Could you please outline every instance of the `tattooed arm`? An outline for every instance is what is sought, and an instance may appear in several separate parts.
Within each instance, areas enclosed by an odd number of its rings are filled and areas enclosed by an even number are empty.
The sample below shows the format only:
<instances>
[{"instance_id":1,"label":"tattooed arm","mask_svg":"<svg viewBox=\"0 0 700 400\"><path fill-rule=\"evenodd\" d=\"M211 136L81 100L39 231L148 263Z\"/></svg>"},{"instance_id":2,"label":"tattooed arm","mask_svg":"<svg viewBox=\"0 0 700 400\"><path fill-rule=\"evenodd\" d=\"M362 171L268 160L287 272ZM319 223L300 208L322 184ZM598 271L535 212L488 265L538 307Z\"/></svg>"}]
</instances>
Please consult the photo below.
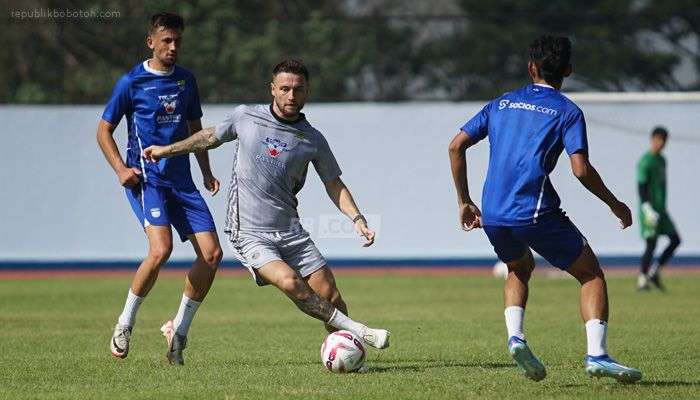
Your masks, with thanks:
<instances>
[{"instance_id":1,"label":"tattooed arm","mask_svg":"<svg viewBox=\"0 0 700 400\"><path fill-rule=\"evenodd\" d=\"M143 157L148 162L152 161L156 162L163 158L167 158L178 155L195 152L199 152L218 147L222 144L217 138L215 133L216 129L212 127L201 130L193 134L186 139L166 146L150 146L143 150Z\"/></svg>"}]
</instances>

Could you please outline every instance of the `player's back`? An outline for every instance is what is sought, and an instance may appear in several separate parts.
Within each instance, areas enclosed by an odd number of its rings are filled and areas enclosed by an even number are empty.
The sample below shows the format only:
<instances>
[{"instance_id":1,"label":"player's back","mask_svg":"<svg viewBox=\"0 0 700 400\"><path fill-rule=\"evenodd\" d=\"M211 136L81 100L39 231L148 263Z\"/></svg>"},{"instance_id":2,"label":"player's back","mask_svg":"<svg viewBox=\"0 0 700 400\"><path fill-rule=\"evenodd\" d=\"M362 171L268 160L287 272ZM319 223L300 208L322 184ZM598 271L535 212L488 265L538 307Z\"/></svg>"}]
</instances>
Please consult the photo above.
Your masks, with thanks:
<instances>
[{"instance_id":1,"label":"player's back","mask_svg":"<svg viewBox=\"0 0 700 400\"><path fill-rule=\"evenodd\" d=\"M585 125L581 110L557 90L551 87L542 85L531 85L506 94L488 104L481 113L465 125L465 131L478 140L488 135L490 146L490 161L482 199L483 222L487 225L520 226L536 223L539 217L559 210L560 200L548 176L552 171L564 147L570 155L579 150L587 151Z\"/></svg>"}]
</instances>

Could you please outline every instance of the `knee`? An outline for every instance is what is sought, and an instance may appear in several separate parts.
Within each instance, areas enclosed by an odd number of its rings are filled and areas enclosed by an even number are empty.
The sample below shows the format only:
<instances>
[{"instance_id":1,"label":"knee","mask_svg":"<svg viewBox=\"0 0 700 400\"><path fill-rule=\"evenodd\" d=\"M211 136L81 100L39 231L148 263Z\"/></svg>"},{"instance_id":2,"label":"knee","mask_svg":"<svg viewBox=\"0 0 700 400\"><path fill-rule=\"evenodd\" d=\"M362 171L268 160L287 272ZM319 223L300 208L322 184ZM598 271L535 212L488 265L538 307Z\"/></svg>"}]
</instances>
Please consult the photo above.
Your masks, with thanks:
<instances>
[{"instance_id":1,"label":"knee","mask_svg":"<svg viewBox=\"0 0 700 400\"><path fill-rule=\"evenodd\" d=\"M670 246L674 248L678 247L681 243L681 240L679 236L677 235L675 235L670 238Z\"/></svg>"},{"instance_id":2,"label":"knee","mask_svg":"<svg viewBox=\"0 0 700 400\"><path fill-rule=\"evenodd\" d=\"M152 258L157 265L161 265L165 263L169 258L172 252L173 247L171 242L162 242L164 243L159 243L155 245L152 245L149 251L149 257Z\"/></svg>"},{"instance_id":3,"label":"knee","mask_svg":"<svg viewBox=\"0 0 700 400\"><path fill-rule=\"evenodd\" d=\"M203 253L202 258L208 267L213 270L217 269L222 260L223 256L223 252L220 246L216 246L216 247L210 250Z\"/></svg>"},{"instance_id":4,"label":"knee","mask_svg":"<svg viewBox=\"0 0 700 400\"><path fill-rule=\"evenodd\" d=\"M303 281L298 276L294 275L295 276L286 276L280 279L276 282L276 286L284 293L293 300L298 301L305 300L309 295L310 291Z\"/></svg>"}]
</instances>

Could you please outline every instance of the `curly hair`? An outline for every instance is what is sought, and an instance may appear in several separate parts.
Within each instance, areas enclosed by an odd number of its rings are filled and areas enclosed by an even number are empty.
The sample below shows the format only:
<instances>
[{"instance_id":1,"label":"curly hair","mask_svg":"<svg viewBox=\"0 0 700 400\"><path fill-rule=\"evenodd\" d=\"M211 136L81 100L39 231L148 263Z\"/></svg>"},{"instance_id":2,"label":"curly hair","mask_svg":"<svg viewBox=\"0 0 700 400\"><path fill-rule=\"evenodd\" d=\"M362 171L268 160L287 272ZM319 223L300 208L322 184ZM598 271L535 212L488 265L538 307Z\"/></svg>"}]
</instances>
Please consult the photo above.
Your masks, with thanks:
<instances>
[{"instance_id":1,"label":"curly hair","mask_svg":"<svg viewBox=\"0 0 700 400\"><path fill-rule=\"evenodd\" d=\"M572 48L570 40L566 37L557 37L546 35L534 40L529 46L529 60L535 64L541 78L550 83L562 83L566 69L570 62Z\"/></svg>"}]
</instances>

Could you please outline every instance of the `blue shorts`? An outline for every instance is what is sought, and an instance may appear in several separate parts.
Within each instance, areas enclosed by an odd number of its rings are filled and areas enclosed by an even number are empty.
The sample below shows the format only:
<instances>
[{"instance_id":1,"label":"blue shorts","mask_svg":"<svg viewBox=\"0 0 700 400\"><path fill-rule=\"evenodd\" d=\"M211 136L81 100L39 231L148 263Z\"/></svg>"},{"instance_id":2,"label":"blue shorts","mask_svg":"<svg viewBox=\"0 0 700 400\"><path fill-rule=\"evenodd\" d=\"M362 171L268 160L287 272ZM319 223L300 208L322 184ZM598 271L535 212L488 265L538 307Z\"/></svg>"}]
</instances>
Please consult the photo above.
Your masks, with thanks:
<instances>
[{"instance_id":1,"label":"blue shorts","mask_svg":"<svg viewBox=\"0 0 700 400\"><path fill-rule=\"evenodd\" d=\"M174 226L183 242L187 240L187 235L200 232L215 232L216 230L212 216L204 200L198 190L194 187L190 189L185 189L162 186L157 186L142 182L131 189L126 189L126 194L133 210L143 228L150 225L159 226Z\"/></svg>"},{"instance_id":2,"label":"blue shorts","mask_svg":"<svg viewBox=\"0 0 700 400\"><path fill-rule=\"evenodd\" d=\"M527 246L532 249L554 266L560 269L565 270L577 260L582 253L584 247L587 243L587 240L563 212L557 212L541 218L537 224L522 226L484 226L485 231L499 259L507 263L521 258L525 254Z\"/></svg>"}]
</instances>

